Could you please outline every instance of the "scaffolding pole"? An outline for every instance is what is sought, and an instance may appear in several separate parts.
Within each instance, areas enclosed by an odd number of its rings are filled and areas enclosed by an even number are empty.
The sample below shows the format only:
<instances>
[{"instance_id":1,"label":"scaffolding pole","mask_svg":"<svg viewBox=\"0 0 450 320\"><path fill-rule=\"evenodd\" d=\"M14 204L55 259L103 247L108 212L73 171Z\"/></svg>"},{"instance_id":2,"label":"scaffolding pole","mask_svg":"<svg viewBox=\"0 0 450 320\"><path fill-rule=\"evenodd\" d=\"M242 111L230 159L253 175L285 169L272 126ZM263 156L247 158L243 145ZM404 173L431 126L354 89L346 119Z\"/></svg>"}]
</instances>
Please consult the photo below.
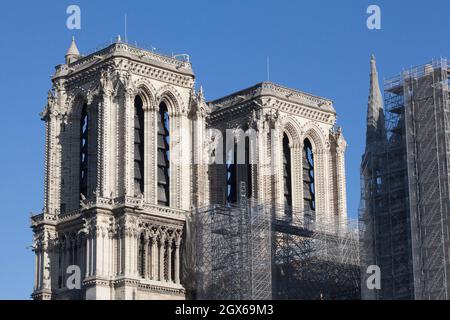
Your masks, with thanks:
<instances>
[{"instance_id":1,"label":"scaffolding pole","mask_svg":"<svg viewBox=\"0 0 450 320\"><path fill-rule=\"evenodd\" d=\"M359 251L357 225L353 222L342 226L319 224L306 220L307 213L294 211L288 215L284 207L276 207L272 205L260 205L249 201L236 206L214 206L196 211L196 250L197 299L347 299L360 299Z\"/></svg>"}]
</instances>

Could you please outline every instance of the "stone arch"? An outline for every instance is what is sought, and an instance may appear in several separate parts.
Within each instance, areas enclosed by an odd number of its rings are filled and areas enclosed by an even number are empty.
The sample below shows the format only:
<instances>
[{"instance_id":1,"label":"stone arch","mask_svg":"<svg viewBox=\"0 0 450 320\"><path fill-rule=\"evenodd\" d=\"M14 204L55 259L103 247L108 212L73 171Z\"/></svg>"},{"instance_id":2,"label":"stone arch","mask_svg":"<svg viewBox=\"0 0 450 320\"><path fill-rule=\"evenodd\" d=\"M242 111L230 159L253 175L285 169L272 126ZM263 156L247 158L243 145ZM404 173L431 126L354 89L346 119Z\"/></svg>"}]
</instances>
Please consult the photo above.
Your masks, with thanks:
<instances>
[{"instance_id":1,"label":"stone arch","mask_svg":"<svg viewBox=\"0 0 450 320\"><path fill-rule=\"evenodd\" d=\"M283 141L285 134L289 140L290 154L290 180L291 190L290 194L291 198L291 202L290 206L293 208L300 208L302 205L302 181L301 175L302 171L301 152L301 147L303 143L302 139L301 129L297 121L289 116L284 116L281 121L281 126L280 139L279 141L281 149L280 149L282 157L284 157L284 145ZM285 203L285 196L284 188L285 182L284 171L284 164L281 164L277 179L279 188L278 195L280 202L282 198L284 200L279 203ZM280 161L282 161L281 157Z\"/></svg>"},{"instance_id":2,"label":"stone arch","mask_svg":"<svg viewBox=\"0 0 450 320\"><path fill-rule=\"evenodd\" d=\"M288 136L291 147L298 147L300 146L302 142L301 135L301 130L297 122L289 117L285 117L282 121L282 134L286 133L287 137Z\"/></svg>"},{"instance_id":3,"label":"stone arch","mask_svg":"<svg viewBox=\"0 0 450 320\"><path fill-rule=\"evenodd\" d=\"M326 136L323 131L318 125L312 122L308 122L304 127L302 140L308 139L310 141L314 158L314 177L315 199L315 220L318 222L326 220L329 214L329 161L327 147L327 141Z\"/></svg>"},{"instance_id":4,"label":"stone arch","mask_svg":"<svg viewBox=\"0 0 450 320\"><path fill-rule=\"evenodd\" d=\"M143 107L144 111L146 111L151 109L156 106L155 105L156 99L155 100L156 94L156 90L152 84L148 81L145 80L147 79L139 79L133 83L134 88L136 88L134 95L139 95L141 98L143 102Z\"/></svg>"},{"instance_id":5,"label":"stone arch","mask_svg":"<svg viewBox=\"0 0 450 320\"><path fill-rule=\"evenodd\" d=\"M307 124L306 124L303 129L303 133L304 133L301 140L303 144L304 139L308 139L311 143L313 149L313 153L321 150L325 147L325 136L320 128L315 124L311 122Z\"/></svg>"},{"instance_id":6,"label":"stone arch","mask_svg":"<svg viewBox=\"0 0 450 320\"><path fill-rule=\"evenodd\" d=\"M184 108L182 108L182 98L176 89L169 85L167 85L162 87L157 91L156 95L157 107L159 108L160 103L164 101L166 103L168 110L170 116L178 115L184 111Z\"/></svg>"},{"instance_id":7,"label":"stone arch","mask_svg":"<svg viewBox=\"0 0 450 320\"><path fill-rule=\"evenodd\" d=\"M89 107L87 95L87 94L83 89L79 89L68 99L69 111L69 116L72 118L79 118L84 104L87 104L89 110Z\"/></svg>"}]
</instances>

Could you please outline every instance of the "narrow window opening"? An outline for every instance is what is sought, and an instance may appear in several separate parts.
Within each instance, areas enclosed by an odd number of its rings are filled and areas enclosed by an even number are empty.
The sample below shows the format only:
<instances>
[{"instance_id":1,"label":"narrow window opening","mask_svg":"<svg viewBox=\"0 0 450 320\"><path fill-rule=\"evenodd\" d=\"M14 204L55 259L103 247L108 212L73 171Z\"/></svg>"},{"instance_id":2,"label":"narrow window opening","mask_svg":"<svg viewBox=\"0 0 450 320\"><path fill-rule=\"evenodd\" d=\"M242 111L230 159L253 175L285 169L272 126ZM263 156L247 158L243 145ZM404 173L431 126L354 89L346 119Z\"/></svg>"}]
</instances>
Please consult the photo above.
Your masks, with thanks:
<instances>
[{"instance_id":1,"label":"narrow window opening","mask_svg":"<svg viewBox=\"0 0 450 320\"><path fill-rule=\"evenodd\" d=\"M290 142L288 137L286 133L284 133L283 140L283 169L284 191L284 199L285 209L290 210L292 209L292 192L291 169L291 153Z\"/></svg>"},{"instance_id":2,"label":"narrow window opening","mask_svg":"<svg viewBox=\"0 0 450 320\"><path fill-rule=\"evenodd\" d=\"M170 166L170 151L169 147L170 143L170 139L169 116L167 106L165 102L161 102L159 106L158 121L158 135L157 139L158 157L158 205L169 206L170 204L169 198Z\"/></svg>"},{"instance_id":3,"label":"narrow window opening","mask_svg":"<svg viewBox=\"0 0 450 320\"><path fill-rule=\"evenodd\" d=\"M233 204L237 202L237 165L236 167L237 159L237 144L234 140L233 148L228 152L227 157L226 170L227 186L226 190L227 194L227 204Z\"/></svg>"},{"instance_id":4,"label":"narrow window opening","mask_svg":"<svg viewBox=\"0 0 450 320\"><path fill-rule=\"evenodd\" d=\"M144 191L144 117L143 104L142 100L140 96L136 96L134 104L135 105L134 122L134 192L136 196L141 195Z\"/></svg>"},{"instance_id":5,"label":"narrow window opening","mask_svg":"<svg viewBox=\"0 0 450 320\"><path fill-rule=\"evenodd\" d=\"M79 188L80 200L87 196L88 182L88 142L89 134L88 136L89 120L87 109L87 104L84 104L82 109L80 121L80 179Z\"/></svg>"},{"instance_id":6,"label":"narrow window opening","mask_svg":"<svg viewBox=\"0 0 450 320\"><path fill-rule=\"evenodd\" d=\"M309 139L304 139L303 162L303 182L304 204L305 216L314 220L315 216L315 180L314 161L314 157L311 143Z\"/></svg>"}]
</instances>

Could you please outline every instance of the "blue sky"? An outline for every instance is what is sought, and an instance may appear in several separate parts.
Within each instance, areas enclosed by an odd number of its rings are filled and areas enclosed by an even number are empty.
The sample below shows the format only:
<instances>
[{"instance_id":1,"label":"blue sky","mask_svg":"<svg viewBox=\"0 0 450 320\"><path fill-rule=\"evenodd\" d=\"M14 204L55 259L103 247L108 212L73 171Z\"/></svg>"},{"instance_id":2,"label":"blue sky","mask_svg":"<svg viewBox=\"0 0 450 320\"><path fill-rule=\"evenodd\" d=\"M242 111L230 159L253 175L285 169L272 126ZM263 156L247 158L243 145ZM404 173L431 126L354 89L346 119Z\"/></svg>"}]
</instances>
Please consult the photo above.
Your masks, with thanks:
<instances>
[{"instance_id":1,"label":"blue sky","mask_svg":"<svg viewBox=\"0 0 450 320\"><path fill-rule=\"evenodd\" d=\"M376 55L381 80L413 65L422 64L436 57L445 57L450 51L450 42L448 38L450 4L449 0L407 1L350 0L332 1L236 1L232 0L200 1L74 1L4 1L0 7L1 53L0 94L2 122L0 129L2 140L0 163L2 170L0 189L2 195L0 235L0 299L28 299L33 285L33 253L27 248L32 238L29 226L29 211L39 212L43 204L43 183L44 127L38 115L46 103L46 94L51 85L50 78L55 65L62 63L72 35L76 36L78 47L82 53L109 42L119 34L124 34L124 13L128 15L128 39L141 45L152 46L165 53L189 53L197 76L197 84L203 85L206 98L213 99L266 80L266 58L270 55L270 81L332 99L338 114L338 124L342 126L349 145L346 156L348 205L349 215L355 217L359 203L359 165L364 146L365 123L369 78L369 60L371 52ZM369 4L379 4L382 14L382 29L374 31L366 28L366 10ZM81 30L71 31L66 28L66 7L75 3L81 7Z\"/></svg>"}]
</instances>

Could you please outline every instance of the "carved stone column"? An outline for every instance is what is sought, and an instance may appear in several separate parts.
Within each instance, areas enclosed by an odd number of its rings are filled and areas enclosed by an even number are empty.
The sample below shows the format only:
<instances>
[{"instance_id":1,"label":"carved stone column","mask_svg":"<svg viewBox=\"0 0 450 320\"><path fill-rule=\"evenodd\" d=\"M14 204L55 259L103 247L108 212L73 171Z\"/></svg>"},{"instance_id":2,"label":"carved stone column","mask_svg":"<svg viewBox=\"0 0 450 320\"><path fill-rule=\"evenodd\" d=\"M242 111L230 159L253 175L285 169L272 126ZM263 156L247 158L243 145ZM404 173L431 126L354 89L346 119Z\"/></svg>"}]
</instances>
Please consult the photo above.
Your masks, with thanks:
<instances>
[{"instance_id":1,"label":"carved stone column","mask_svg":"<svg viewBox=\"0 0 450 320\"><path fill-rule=\"evenodd\" d=\"M91 276L96 276L98 271L97 266L98 263L97 259L97 255L98 231L95 225L94 225L90 228L92 228L91 247Z\"/></svg>"},{"instance_id":2,"label":"carved stone column","mask_svg":"<svg viewBox=\"0 0 450 320\"><path fill-rule=\"evenodd\" d=\"M316 225L322 225L327 219L327 205L325 201L326 197L326 168L325 155L324 157L325 152L323 148L313 150L314 164L314 171L315 193L315 200L316 206L315 211L316 219Z\"/></svg>"},{"instance_id":3,"label":"carved stone column","mask_svg":"<svg viewBox=\"0 0 450 320\"><path fill-rule=\"evenodd\" d=\"M292 174L292 204L295 212L299 212L303 211L304 206L303 199L303 163L302 158L303 142L299 142L295 143L291 149L291 162L292 166L291 170Z\"/></svg>"},{"instance_id":4,"label":"carved stone column","mask_svg":"<svg viewBox=\"0 0 450 320\"><path fill-rule=\"evenodd\" d=\"M258 155L257 170L259 177L259 183L254 187L258 189L257 193L258 197L258 203L265 203L268 191L268 184L267 180L268 176L268 166L270 166L270 156L269 158L270 151L268 145L268 134L270 133L265 122L260 119L257 123L257 129L258 133L257 137Z\"/></svg>"},{"instance_id":5,"label":"carved stone column","mask_svg":"<svg viewBox=\"0 0 450 320\"><path fill-rule=\"evenodd\" d=\"M86 278L90 276L91 270L90 266L91 262L91 256L90 258L91 252L91 235L89 231L86 233L85 250L85 276Z\"/></svg>"},{"instance_id":6,"label":"carved stone column","mask_svg":"<svg viewBox=\"0 0 450 320\"><path fill-rule=\"evenodd\" d=\"M157 236L156 234L153 234L151 240L151 279L153 280L157 280Z\"/></svg>"},{"instance_id":7,"label":"carved stone column","mask_svg":"<svg viewBox=\"0 0 450 320\"><path fill-rule=\"evenodd\" d=\"M124 251L125 253L124 241L125 233L124 226L120 226L118 229L117 242L118 251L117 252L118 267L117 274L120 275L124 275Z\"/></svg>"},{"instance_id":8,"label":"carved stone column","mask_svg":"<svg viewBox=\"0 0 450 320\"><path fill-rule=\"evenodd\" d=\"M42 289L42 245L39 240L35 245L35 261L36 265L35 282L35 286L36 290L38 290Z\"/></svg>"},{"instance_id":9,"label":"carved stone column","mask_svg":"<svg viewBox=\"0 0 450 320\"><path fill-rule=\"evenodd\" d=\"M172 282L172 250L173 240L171 237L168 241L167 252L168 257L167 270L167 280L168 282Z\"/></svg>"},{"instance_id":10,"label":"carved stone column","mask_svg":"<svg viewBox=\"0 0 450 320\"><path fill-rule=\"evenodd\" d=\"M192 125L191 121L185 112L184 112L179 115L178 142L178 157L176 165L179 175L177 183L177 190L179 202L177 208L188 210L193 202L192 197L192 165L194 165L193 160L193 150L192 146L193 140L192 133Z\"/></svg>"},{"instance_id":11,"label":"carved stone column","mask_svg":"<svg viewBox=\"0 0 450 320\"><path fill-rule=\"evenodd\" d=\"M156 173L157 159L156 157L157 153L157 145L156 140L157 132L156 113L157 111L155 105L149 105L144 110L144 179L144 197L145 201L155 204L157 203L157 196L156 198L157 191L156 184L157 178L157 171Z\"/></svg>"},{"instance_id":12,"label":"carved stone column","mask_svg":"<svg viewBox=\"0 0 450 320\"><path fill-rule=\"evenodd\" d=\"M125 174L124 180L125 190L125 194L128 196L134 196L134 97L132 89L128 89L125 94L125 129L125 154L124 152L125 162L124 160L125 168L124 170Z\"/></svg>"},{"instance_id":13,"label":"carved stone column","mask_svg":"<svg viewBox=\"0 0 450 320\"><path fill-rule=\"evenodd\" d=\"M283 135L279 121L275 121L271 136L272 166L273 181L274 193L273 192L274 199L271 201L274 201L275 205L284 205L284 191L283 168L283 161L282 157L283 153L283 142L282 144ZM280 212L280 214L284 214L284 212Z\"/></svg>"},{"instance_id":14,"label":"carved stone column","mask_svg":"<svg viewBox=\"0 0 450 320\"><path fill-rule=\"evenodd\" d=\"M142 245L143 255L144 258L142 259L141 263L142 263L141 267L143 271L143 277L144 279L148 279L149 275L148 262L148 254L149 256L148 249L148 239L147 235L144 235L144 241ZM138 258L141 259L140 255Z\"/></svg>"},{"instance_id":15,"label":"carved stone column","mask_svg":"<svg viewBox=\"0 0 450 320\"><path fill-rule=\"evenodd\" d=\"M101 91L101 100L98 105L98 109L97 128L98 132L97 155L98 159L97 166L97 188L100 192L100 196L104 197L108 197L112 194L116 194L116 170L115 170L117 161L116 152L116 121L117 115L114 111L113 102L114 87L108 71L104 70L101 75L100 79Z\"/></svg>"},{"instance_id":16,"label":"carved stone column","mask_svg":"<svg viewBox=\"0 0 450 320\"><path fill-rule=\"evenodd\" d=\"M111 225L108 229L108 249L109 253L108 258L108 277L112 277L116 275L115 267L117 264L116 257L114 241L115 243L115 237L114 230L112 226Z\"/></svg>"},{"instance_id":17,"label":"carved stone column","mask_svg":"<svg viewBox=\"0 0 450 320\"><path fill-rule=\"evenodd\" d=\"M336 187L338 200L337 198L338 215L339 223L342 228L344 227L347 220L347 210L346 187L345 164L345 153L347 144L340 130L339 129L338 133L336 152L336 165L337 185Z\"/></svg>"},{"instance_id":18,"label":"carved stone column","mask_svg":"<svg viewBox=\"0 0 450 320\"><path fill-rule=\"evenodd\" d=\"M169 149L170 153L169 176L169 206L175 208L180 208L182 202L182 198L189 192L182 192L182 172L181 168L182 152L186 147L181 144L182 139L181 136L181 125L183 117L182 115L175 113L170 113L169 116L170 125L169 123L170 136ZM183 185L183 188L190 188L190 183L187 185ZM186 208L189 209L189 203Z\"/></svg>"},{"instance_id":19,"label":"carved stone column","mask_svg":"<svg viewBox=\"0 0 450 320\"><path fill-rule=\"evenodd\" d=\"M175 272L175 282L176 284L180 284L180 240L182 239L177 239L176 243L175 244L175 254L174 258Z\"/></svg>"},{"instance_id":20,"label":"carved stone column","mask_svg":"<svg viewBox=\"0 0 450 320\"><path fill-rule=\"evenodd\" d=\"M55 110L46 117L46 146L47 150L46 153L45 186L45 212L54 214L58 214L60 209L60 201L61 187L60 183L61 171L61 147L59 139L61 124L61 118L59 113Z\"/></svg>"},{"instance_id":21,"label":"carved stone column","mask_svg":"<svg viewBox=\"0 0 450 320\"><path fill-rule=\"evenodd\" d=\"M133 231L133 243L132 262L132 267L133 275L134 277L138 277L138 270L139 248L139 244L140 238L138 230L135 228Z\"/></svg>"},{"instance_id":22,"label":"carved stone column","mask_svg":"<svg viewBox=\"0 0 450 320\"><path fill-rule=\"evenodd\" d=\"M164 265L165 247L165 239L166 237L164 232L161 232L160 234L159 253L159 281L164 281Z\"/></svg>"}]
</instances>

